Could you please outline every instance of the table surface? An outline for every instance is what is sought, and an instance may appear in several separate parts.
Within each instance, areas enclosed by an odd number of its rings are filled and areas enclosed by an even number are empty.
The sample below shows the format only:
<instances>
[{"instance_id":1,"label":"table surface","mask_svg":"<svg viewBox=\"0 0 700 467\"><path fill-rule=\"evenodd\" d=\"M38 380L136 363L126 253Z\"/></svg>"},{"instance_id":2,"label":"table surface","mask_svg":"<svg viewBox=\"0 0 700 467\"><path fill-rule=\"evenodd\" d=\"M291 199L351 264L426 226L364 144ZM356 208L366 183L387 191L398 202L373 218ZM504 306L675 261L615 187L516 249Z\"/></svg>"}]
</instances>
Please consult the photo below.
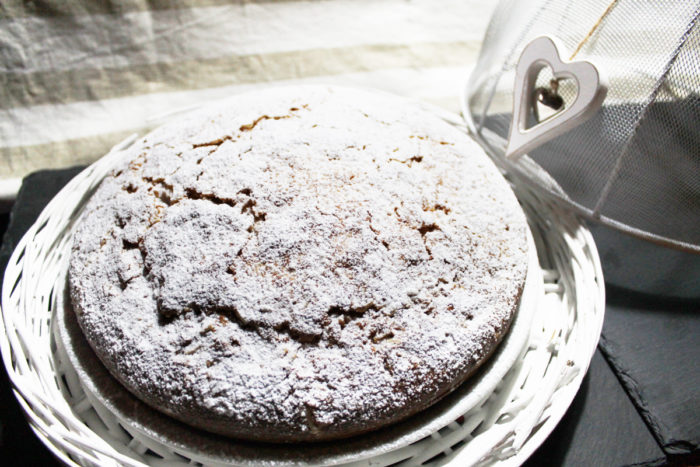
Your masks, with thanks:
<instances>
[{"instance_id":1,"label":"table surface","mask_svg":"<svg viewBox=\"0 0 700 467\"><path fill-rule=\"evenodd\" d=\"M578 393L566 414L552 434L527 462L525 466L556 465L700 465L700 342L697 338L700 327L700 302L650 296L614 287L607 287L606 316L601 341ZM51 198L80 168L58 171L45 171L32 174L25 179L11 215L0 215L0 231L6 231L0 253L0 266L3 270L14 246ZM60 465L30 430L15 398L3 366L0 382L0 456L6 465Z\"/></svg>"}]
</instances>

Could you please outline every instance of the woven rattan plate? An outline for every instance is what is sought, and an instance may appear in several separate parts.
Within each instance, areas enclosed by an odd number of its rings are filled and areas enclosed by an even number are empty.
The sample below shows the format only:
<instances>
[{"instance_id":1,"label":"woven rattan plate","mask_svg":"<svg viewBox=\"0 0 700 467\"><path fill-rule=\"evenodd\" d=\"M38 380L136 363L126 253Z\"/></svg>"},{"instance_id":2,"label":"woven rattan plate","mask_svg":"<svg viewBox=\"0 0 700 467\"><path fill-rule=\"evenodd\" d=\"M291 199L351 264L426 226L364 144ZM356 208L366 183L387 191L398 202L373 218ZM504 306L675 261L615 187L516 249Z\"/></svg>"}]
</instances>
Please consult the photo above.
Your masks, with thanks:
<instances>
[{"instance_id":1,"label":"woven rattan plate","mask_svg":"<svg viewBox=\"0 0 700 467\"><path fill-rule=\"evenodd\" d=\"M540 266L533 261L525 304L518 314L510 333L492 360L467 384L432 408L394 427L355 439L290 448L231 441L188 428L146 408L110 379L84 342L64 306L65 279L74 223L87 198L122 154L121 150L130 144L129 139L77 176L54 198L20 242L6 269L3 286L0 342L3 358L18 398L35 433L59 459L70 465L187 465L236 463L324 463L363 465L390 465L401 461L408 465L443 464L468 465L498 463L517 464L526 459L544 440L564 414L579 387L600 336L604 307L604 289L598 257L590 234L576 216L511 179L512 185L528 217Z\"/></svg>"},{"instance_id":2,"label":"woven rattan plate","mask_svg":"<svg viewBox=\"0 0 700 467\"><path fill-rule=\"evenodd\" d=\"M68 295L64 293L63 300L58 300L53 329L57 345L57 366L75 371L81 384L81 388L64 387L68 398L74 393L84 391L94 406L100 406L114 415L122 426L149 439L154 443L151 450L157 452L179 451L187 457L206 464L281 465L302 462L317 465L336 465L386 454L416 442L449 424L481 403L491 394L518 358L527 342L534 312L537 308L537 301L543 294L543 281L536 254L532 254L529 267L532 272L528 277L519 309L509 332L497 351L477 375L439 403L401 423L368 434L334 442L282 445L244 442L213 435L187 426L150 408L125 390L104 368L85 340L70 306Z\"/></svg>"}]
</instances>

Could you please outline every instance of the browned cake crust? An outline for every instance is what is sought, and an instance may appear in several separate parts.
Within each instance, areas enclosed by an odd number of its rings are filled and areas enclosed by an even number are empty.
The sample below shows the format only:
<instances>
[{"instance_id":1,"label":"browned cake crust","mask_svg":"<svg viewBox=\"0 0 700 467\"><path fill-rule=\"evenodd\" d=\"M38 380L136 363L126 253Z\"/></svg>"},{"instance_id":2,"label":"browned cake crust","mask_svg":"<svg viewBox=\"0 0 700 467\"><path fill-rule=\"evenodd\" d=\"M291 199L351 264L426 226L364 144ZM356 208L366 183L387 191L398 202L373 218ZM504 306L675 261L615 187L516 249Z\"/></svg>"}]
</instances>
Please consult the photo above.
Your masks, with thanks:
<instances>
[{"instance_id":1,"label":"browned cake crust","mask_svg":"<svg viewBox=\"0 0 700 467\"><path fill-rule=\"evenodd\" d=\"M86 207L75 238L69 274L72 303L88 341L111 373L142 401L195 427L244 439L280 442L323 440L351 436L392 423L424 409L459 385L490 355L507 330L522 291L527 267L526 222L512 191L479 147L467 136L417 106L393 97L341 88L294 87L242 95L156 130L129 148L129 161L104 180Z\"/></svg>"}]
</instances>

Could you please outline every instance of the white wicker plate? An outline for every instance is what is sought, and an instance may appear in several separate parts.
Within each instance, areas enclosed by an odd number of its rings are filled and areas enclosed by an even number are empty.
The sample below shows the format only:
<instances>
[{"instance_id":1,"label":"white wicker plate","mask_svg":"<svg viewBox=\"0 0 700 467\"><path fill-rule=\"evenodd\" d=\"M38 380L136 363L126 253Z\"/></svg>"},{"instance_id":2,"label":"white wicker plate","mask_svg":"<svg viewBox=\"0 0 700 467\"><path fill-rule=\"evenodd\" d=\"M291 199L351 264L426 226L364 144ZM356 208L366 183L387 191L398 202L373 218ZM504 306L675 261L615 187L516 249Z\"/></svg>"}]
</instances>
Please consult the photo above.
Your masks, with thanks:
<instances>
[{"instance_id":1,"label":"white wicker plate","mask_svg":"<svg viewBox=\"0 0 700 467\"><path fill-rule=\"evenodd\" d=\"M231 464L238 465L294 465L302 462L313 465L337 465L371 458L390 453L429 436L479 405L491 394L519 357L527 344L533 317L540 298L544 295L543 280L534 245L531 240L530 269L519 308L508 334L492 357L469 381L435 405L405 421L371 433L336 442L314 443L291 445L252 443L218 436L192 428L152 409L131 394L108 373L87 343L71 309L69 296L65 292L58 295L56 314L52 322L57 351L54 355L56 368L66 368L66 373L76 373L81 387L62 386L66 399L89 397L93 406L101 408L115 416L121 426L129 432L148 439L151 451L164 457L175 452L182 456L207 465ZM66 281L67 271L62 271L58 281Z\"/></svg>"},{"instance_id":2,"label":"white wicker plate","mask_svg":"<svg viewBox=\"0 0 700 467\"><path fill-rule=\"evenodd\" d=\"M95 465L197 465L204 462L215 465L228 460L342 463L361 465L390 465L401 461L407 465L442 464L469 465L498 462L514 465L523 461L540 445L563 415L577 391L600 336L604 307L604 293L601 269L592 239L577 217L515 182L513 189L527 212L544 280L544 291L539 291L530 333L523 333L527 346L517 345L517 331L527 314L519 314L512 330L493 361L471 383L430 410L430 415L415 417L395 428L398 432L383 430L375 438L327 443L315 453L307 446L294 450L285 447L282 458L269 454L269 445L240 442L235 450L221 448L232 443L185 427L173 421L174 433L153 416L162 416L116 396L121 403L114 403L114 395L95 382L102 367L78 375L72 364L80 369L79 346L58 347L51 337L51 324L65 291L65 275L73 226L83 204L132 140L127 141L74 178L49 204L19 243L8 265L3 282L0 348L17 397L38 437L65 463ZM483 381L483 390L467 390Z\"/></svg>"}]
</instances>

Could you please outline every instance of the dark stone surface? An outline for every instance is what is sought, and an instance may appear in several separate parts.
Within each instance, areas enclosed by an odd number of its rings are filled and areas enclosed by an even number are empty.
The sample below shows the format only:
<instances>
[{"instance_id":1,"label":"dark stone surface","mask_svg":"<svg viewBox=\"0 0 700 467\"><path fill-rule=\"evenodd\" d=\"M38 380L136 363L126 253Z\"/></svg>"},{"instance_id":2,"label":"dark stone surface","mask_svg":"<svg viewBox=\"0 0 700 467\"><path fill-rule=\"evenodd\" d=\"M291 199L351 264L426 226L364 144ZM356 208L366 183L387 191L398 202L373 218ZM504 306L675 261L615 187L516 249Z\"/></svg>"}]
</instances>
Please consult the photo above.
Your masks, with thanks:
<instances>
[{"instance_id":1,"label":"dark stone surface","mask_svg":"<svg viewBox=\"0 0 700 467\"><path fill-rule=\"evenodd\" d=\"M9 223L2 238L2 245L0 249L0 270L4 273L8 261L15 247L25 233L35 221L44 208L61 188L65 185L85 167L80 166L61 170L51 170L35 172L25 177L9 217Z\"/></svg>"},{"instance_id":2,"label":"dark stone surface","mask_svg":"<svg viewBox=\"0 0 700 467\"><path fill-rule=\"evenodd\" d=\"M609 286L604 327L600 347L659 443L667 454L673 456L698 453L700 446L700 301L666 298L641 294Z\"/></svg>"}]
</instances>

